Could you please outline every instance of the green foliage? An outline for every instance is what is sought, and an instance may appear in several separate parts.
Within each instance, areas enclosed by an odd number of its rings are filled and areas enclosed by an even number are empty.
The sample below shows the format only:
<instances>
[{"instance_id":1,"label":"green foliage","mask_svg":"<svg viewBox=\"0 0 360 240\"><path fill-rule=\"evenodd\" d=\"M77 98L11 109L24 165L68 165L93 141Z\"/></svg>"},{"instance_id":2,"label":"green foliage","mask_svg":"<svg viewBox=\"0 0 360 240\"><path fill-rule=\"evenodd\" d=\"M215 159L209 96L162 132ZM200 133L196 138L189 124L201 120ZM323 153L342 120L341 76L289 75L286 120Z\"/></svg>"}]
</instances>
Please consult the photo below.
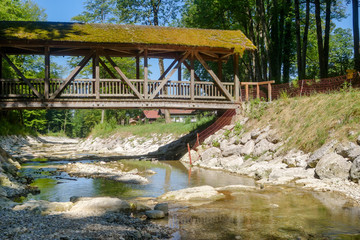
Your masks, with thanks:
<instances>
[{"instance_id":1,"label":"green foliage","mask_svg":"<svg viewBox=\"0 0 360 240\"><path fill-rule=\"evenodd\" d=\"M352 86L351 82L349 82L345 81L342 85L340 91L344 93L349 92L353 89Z\"/></svg>"},{"instance_id":2,"label":"green foliage","mask_svg":"<svg viewBox=\"0 0 360 240\"><path fill-rule=\"evenodd\" d=\"M243 128L243 124L242 126L240 122L237 122L234 127L234 131L233 129L235 135L239 136L242 132Z\"/></svg>"},{"instance_id":3,"label":"green foliage","mask_svg":"<svg viewBox=\"0 0 360 240\"><path fill-rule=\"evenodd\" d=\"M250 100L249 105L249 117L254 119L258 119L259 120L263 115L264 114L267 107L267 103L263 101L260 101L262 100L257 98L255 99Z\"/></svg>"},{"instance_id":4,"label":"green foliage","mask_svg":"<svg viewBox=\"0 0 360 240\"><path fill-rule=\"evenodd\" d=\"M212 142L212 146L214 147L218 147L216 148L220 147L220 144L218 140L213 140Z\"/></svg>"},{"instance_id":5,"label":"green foliage","mask_svg":"<svg viewBox=\"0 0 360 240\"><path fill-rule=\"evenodd\" d=\"M35 131L40 132L44 132L46 128L47 124L46 115L46 110L23 110L23 117L24 125L29 128L34 130Z\"/></svg>"},{"instance_id":6,"label":"green foliage","mask_svg":"<svg viewBox=\"0 0 360 240\"><path fill-rule=\"evenodd\" d=\"M280 93L280 99L287 100L289 97L289 95L287 91L285 90L281 90Z\"/></svg>"}]
</instances>

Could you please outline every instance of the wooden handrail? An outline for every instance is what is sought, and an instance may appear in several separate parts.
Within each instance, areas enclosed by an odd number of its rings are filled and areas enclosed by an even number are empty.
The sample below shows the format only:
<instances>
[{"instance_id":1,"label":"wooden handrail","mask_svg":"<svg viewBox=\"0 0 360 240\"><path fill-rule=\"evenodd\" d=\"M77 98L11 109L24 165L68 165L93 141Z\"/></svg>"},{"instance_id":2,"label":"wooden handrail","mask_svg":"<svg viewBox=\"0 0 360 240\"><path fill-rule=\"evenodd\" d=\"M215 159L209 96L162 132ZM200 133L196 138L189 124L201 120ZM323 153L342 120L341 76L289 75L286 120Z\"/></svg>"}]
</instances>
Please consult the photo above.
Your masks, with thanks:
<instances>
[{"instance_id":1,"label":"wooden handrail","mask_svg":"<svg viewBox=\"0 0 360 240\"><path fill-rule=\"evenodd\" d=\"M256 90L257 98L260 99L260 85L268 85L268 101L271 102L272 100L272 88L271 84L275 83L276 82L272 80L272 81L254 82L241 82L241 86L245 86L245 100L248 101L249 99L249 85L256 86Z\"/></svg>"}]
</instances>

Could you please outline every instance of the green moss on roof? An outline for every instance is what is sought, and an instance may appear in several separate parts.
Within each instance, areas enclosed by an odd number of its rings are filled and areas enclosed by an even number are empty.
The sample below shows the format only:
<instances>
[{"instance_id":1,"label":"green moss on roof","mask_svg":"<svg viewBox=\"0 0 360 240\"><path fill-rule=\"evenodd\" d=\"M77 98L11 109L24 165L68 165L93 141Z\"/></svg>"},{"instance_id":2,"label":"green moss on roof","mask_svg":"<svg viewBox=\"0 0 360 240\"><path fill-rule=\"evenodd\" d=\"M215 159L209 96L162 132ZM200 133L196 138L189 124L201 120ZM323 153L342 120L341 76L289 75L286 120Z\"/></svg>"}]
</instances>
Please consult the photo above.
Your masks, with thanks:
<instances>
[{"instance_id":1,"label":"green moss on roof","mask_svg":"<svg viewBox=\"0 0 360 240\"><path fill-rule=\"evenodd\" d=\"M202 47L208 47L232 49L236 52L242 54L246 50L252 50L256 49L250 40L239 30L220 30L198 29L182 28L160 27L132 25L98 24L66 23L54 22L38 22L2 21L0 24L0 38L3 40L39 40L50 41L73 42L110 43L120 43L172 45Z\"/></svg>"}]
</instances>

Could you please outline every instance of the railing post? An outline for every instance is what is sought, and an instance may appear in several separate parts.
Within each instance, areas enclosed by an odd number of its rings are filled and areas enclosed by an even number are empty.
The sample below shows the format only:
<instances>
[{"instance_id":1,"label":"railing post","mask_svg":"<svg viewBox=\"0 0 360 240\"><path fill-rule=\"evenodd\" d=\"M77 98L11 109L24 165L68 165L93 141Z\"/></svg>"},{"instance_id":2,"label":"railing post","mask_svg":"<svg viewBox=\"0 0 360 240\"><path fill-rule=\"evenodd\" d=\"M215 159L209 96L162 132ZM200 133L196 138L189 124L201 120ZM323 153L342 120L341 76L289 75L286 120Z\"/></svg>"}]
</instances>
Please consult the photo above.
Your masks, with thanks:
<instances>
[{"instance_id":1,"label":"railing post","mask_svg":"<svg viewBox=\"0 0 360 240\"><path fill-rule=\"evenodd\" d=\"M190 74L190 95L191 101L193 101L195 97L194 90L194 80L195 76L194 67L194 54L192 53L191 52L190 69L191 67Z\"/></svg>"},{"instance_id":2,"label":"railing post","mask_svg":"<svg viewBox=\"0 0 360 240\"><path fill-rule=\"evenodd\" d=\"M140 79L140 60L138 54L136 57L136 79Z\"/></svg>"},{"instance_id":3,"label":"railing post","mask_svg":"<svg viewBox=\"0 0 360 240\"><path fill-rule=\"evenodd\" d=\"M44 95L45 99L49 99L49 94L50 76L50 49L49 47L45 47L45 65L44 88Z\"/></svg>"},{"instance_id":4,"label":"railing post","mask_svg":"<svg viewBox=\"0 0 360 240\"><path fill-rule=\"evenodd\" d=\"M144 92L144 98L147 99L148 99L148 49L145 49L144 52L144 84L143 88Z\"/></svg>"},{"instance_id":5,"label":"railing post","mask_svg":"<svg viewBox=\"0 0 360 240\"><path fill-rule=\"evenodd\" d=\"M95 89L96 99L100 99L100 75L99 58L99 53L100 52L96 51L94 64L95 66Z\"/></svg>"},{"instance_id":6,"label":"railing post","mask_svg":"<svg viewBox=\"0 0 360 240\"><path fill-rule=\"evenodd\" d=\"M268 83L268 101L271 102L272 100L272 88L271 83Z\"/></svg>"},{"instance_id":7,"label":"railing post","mask_svg":"<svg viewBox=\"0 0 360 240\"><path fill-rule=\"evenodd\" d=\"M256 87L257 95L257 99L260 99L260 92L259 83L257 83Z\"/></svg>"},{"instance_id":8,"label":"railing post","mask_svg":"<svg viewBox=\"0 0 360 240\"><path fill-rule=\"evenodd\" d=\"M249 85L247 84L245 84L245 89L246 101L250 100L249 99Z\"/></svg>"},{"instance_id":9,"label":"railing post","mask_svg":"<svg viewBox=\"0 0 360 240\"><path fill-rule=\"evenodd\" d=\"M240 102L241 91L239 76L239 56L240 55L236 54L234 56L234 84L235 102ZM248 94L247 97L248 99ZM247 85L246 86L247 88Z\"/></svg>"}]
</instances>

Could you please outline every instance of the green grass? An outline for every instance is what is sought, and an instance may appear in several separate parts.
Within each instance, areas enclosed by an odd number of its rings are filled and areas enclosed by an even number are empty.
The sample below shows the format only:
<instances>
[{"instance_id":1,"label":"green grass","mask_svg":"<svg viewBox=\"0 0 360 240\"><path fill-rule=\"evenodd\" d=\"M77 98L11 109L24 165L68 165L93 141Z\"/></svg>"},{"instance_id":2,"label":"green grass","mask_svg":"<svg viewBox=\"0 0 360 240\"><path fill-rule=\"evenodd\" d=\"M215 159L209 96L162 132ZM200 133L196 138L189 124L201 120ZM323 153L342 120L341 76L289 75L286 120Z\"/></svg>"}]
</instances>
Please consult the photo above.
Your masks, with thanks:
<instances>
[{"instance_id":1,"label":"green grass","mask_svg":"<svg viewBox=\"0 0 360 240\"><path fill-rule=\"evenodd\" d=\"M262 112L261 117L253 112L257 110L253 107L249 115L252 119L250 123L252 128L263 127L271 123L273 128L277 129L283 140L288 139L285 150L295 148L308 152L313 151L318 148L331 139L336 139L341 142L348 141L353 141L354 136L348 133L354 131L356 138L360 133L360 90L350 88L343 91L337 92L316 94L309 96L290 98L281 98L268 105L266 109L260 107L259 111Z\"/></svg>"},{"instance_id":2,"label":"green grass","mask_svg":"<svg viewBox=\"0 0 360 240\"><path fill-rule=\"evenodd\" d=\"M150 137L154 134L173 134L174 136L178 136L189 133L197 129L201 130L205 128L214 121L215 117L213 116L200 118L196 123L177 123L173 122L168 124L161 122L155 122L150 124L128 125L122 126L112 123L107 122L100 124L96 125L91 132L90 135L94 137L107 137L116 134L124 137L132 135L143 137Z\"/></svg>"}]
</instances>

